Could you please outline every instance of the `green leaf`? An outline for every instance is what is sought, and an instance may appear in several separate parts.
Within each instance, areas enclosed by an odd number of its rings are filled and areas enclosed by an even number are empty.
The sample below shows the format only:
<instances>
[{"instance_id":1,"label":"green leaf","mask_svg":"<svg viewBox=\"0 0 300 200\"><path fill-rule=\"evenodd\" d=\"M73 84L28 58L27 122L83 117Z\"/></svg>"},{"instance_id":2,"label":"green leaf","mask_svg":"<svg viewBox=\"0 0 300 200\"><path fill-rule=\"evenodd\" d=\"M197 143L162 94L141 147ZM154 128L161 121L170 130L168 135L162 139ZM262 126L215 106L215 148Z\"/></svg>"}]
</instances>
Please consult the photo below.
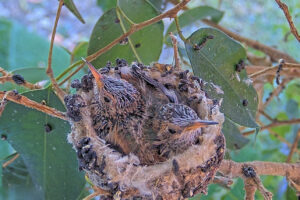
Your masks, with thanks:
<instances>
[{"instance_id":1,"label":"green leaf","mask_svg":"<svg viewBox=\"0 0 300 200\"><path fill-rule=\"evenodd\" d=\"M118 0L97 0L97 4L103 11L104 12L105 12L111 9L116 7L117 1Z\"/></svg>"},{"instance_id":2,"label":"green leaf","mask_svg":"<svg viewBox=\"0 0 300 200\"><path fill-rule=\"evenodd\" d=\"M289 186L288 185L286 192L286 199L288 200L297 199L297 196L295 190Z\"/></svg>"},{"instance_id":3,"label":"green leaf","mask_svg":"<svg viewBox=\"0 0 300 200\"><path fill-rule=\"evenodd\" d=\"M190 35L185 44L187 53L195 75L207 82L205 89L208 93L210 98L223 99L221 110L227 118L240 125L251 127L256 127L258 126L255 121L256 110L257 110L258 99L256 91L250 83L245 70L243 70L239 73L235 71L235 65L239 63L242 60L246 58L246 53L244 49L240 44L233 40L221 31L211 28L202 28ZM207 39L204 45L198 50L193 49L195 44L199 45L204 41L207 36L212 36L214 39ZM243 106L243 100L247 100L247 106Z\"/></svg>"},{"instance_id":4,"label":"green leaf","mask_svg":"<svg viewBox=\"0 0 300 200\"><path fill-rule=\"evenodd\" d=\"M75 5L73 1L74 0L64 0L64 3L69 10L83 23L85 23L85 22L78 10Z\"/></svg>"},{"instance_id":5,"label":"green leaf","mask_svg":"<svg viewBox=\"0 0 300 200\"><path fill-rule=\"evenodd\" d=\"M182 28L193 24L197 21L202 19L209 18L214 22L217 23L221 20L224 14L225 13L221 11L209 6L200 6L185 11L178 17L180 26ZM173 21L166 31L166 36L164 37L167 37L170 32L174 32L173 33L177 32L175 21Z\"/></svg>"},{"instance_id":6,"label":"green leaf","mask_svg":"<svg viewBox=\"0 0 300 200\"><path fill-rule=\"evenodd\" d=\"M126 59L129 63L133 61L139 61L145 64L149 64L154 61L158 60L162 49L163 41L163 31L164 27L162 21L149 26L135 33L128 37L129 42L124 44L118 44L108 51L97 58L93 63L97 68L103 67L108 60L113 62L118 58ZM111 9L102 15L96 24L90 38L88 50L88 56L94 53L98 50L104 47L123 34L130 28L130 24L126 20L121 14L117 15L116 9ZM123 11L129 19L135 23L139 23L154 17L159 13L148 1L134 0L120 0L118 3L119 8Z\"/></svg>"},{"instance_id":7,"label":"green leaf","mask_svg":"<svg viewBox=\"0 0 300 200\"><path fill-rule=\"evenodd\" d=\"M46 74L45 70L47 70L44 68L20 68L22 69L17 69L11 72L14 74L18 74L23 76L25 80L31 83L36 83L43 80L48 80L49 78ZM0 84L0 91L5 91L16 90L20 93L22 92L29 91L29 89L24 87L10 82L7 82L3 84Z\"/></svg>"},{"instance_id":8,"label":"green leaf","mask_svg":"<svg viewBox=\"0 0 300 200\"><path fill-rule=\"evenodd\" d=\"M43 80L48 80L49 78L46 74L46 68L20 68L22 69L18 69L11 72L14 74L18 74L23 76L25 80L31 83L36 83Z\"/></svg>"},{"instance_id":9,"label":"green leaf","mask_svg":"<svg viewBox=\"0 0 300 200\"><path fill-rule=\"evenodd\" d=\"M72 53L72 59L73 63L79 60L81 60L82 57L86 57L87 56L88 42L80 42L74 49Z\"/></svg>"},{"instance_id":10,"label":"green leaf","mask_svg":"<svg viewBox=\"0 0 300 200\"><path fill-rule=\"evenodd\" d=\"M11 146L6 140L2 140L2 138L0 141L0 161L4 160L6 157L14 153L15 151ZM2 137L3 134L1 134L1 137Z\"/></svg>"},{"instance_id":11,"label":"green leaf","mask_svg":"<svg viewBox=\"0 0 300 200\"><path fill-rule=\"evenodd\" d=\"M163 0L149 0L150 4L151 2L152 4L157 10L161 11L163 2Z\"/></svg>"},{"instance_id":12,"label":"green leaf","mask_svg":"<svg viewBox=\"0 0 300 200\"><path fill-rule=\"evenodd\" d=\"M27 31L24 27L17 23L3 19L0 19L0 66L9 71L22 68L33 67L46 67L47 65L48 55L50 44L47 40L39 36L32 32ZM64 66L68 66L70 59L70 55L63 49L55 45L53 51L53 56L52 65L55 76L59 74L64 70Z\"/></svg>"},{"instance_id":13,"label":"green leaf","mask_svg":"<svg viewBox=\"0 0 300 200\"><path fill-rule=\"evenodd\" d=\"M20 155L24 162L37 189L41 191L41 195L38 199L76 199L79 195L85 183L83 174L78 172L78 164L76 158L76 154L71 145L67 143L67 135L70 131L70 125L65 121L51 117L41 112L10 102L6 105L5 110L2 114L0 122L0 132L7 135L7 140ZM63 111L64 107L55 94L48 88L43 90L37 90L24 93L23 95L37 102L46 101L47 105ZM45 132L45 125L52 127L50 132Z\"/></svg>"},{"instance_id":14,"label":"green leaf","mask_svg":"<svg viewBox=\"0 0 300 200\"><path fill-rule=\"evenodd\" d=\"M227 118L223 124L222 131L225 136L226 140L226 147L233 150L240 149L246 145L249 141L249 139L244 137L241 133L238 128L232 121Z\"/></svg>"},{"instance_id":15,"label":"green leaf","mask_svg":"<svg viewBox=\"0 0 300 200\"><path fill-rule=\"evenodd\" d=\"M3 184L1 188L0 186L0 199L13 200L39 200L41 195L41 191L40 189L35 187L32 181L32 179L26 167L22 158L18 156L18 158L5 168L2 169L2 178Z\"/></svg>"}]
</instances>

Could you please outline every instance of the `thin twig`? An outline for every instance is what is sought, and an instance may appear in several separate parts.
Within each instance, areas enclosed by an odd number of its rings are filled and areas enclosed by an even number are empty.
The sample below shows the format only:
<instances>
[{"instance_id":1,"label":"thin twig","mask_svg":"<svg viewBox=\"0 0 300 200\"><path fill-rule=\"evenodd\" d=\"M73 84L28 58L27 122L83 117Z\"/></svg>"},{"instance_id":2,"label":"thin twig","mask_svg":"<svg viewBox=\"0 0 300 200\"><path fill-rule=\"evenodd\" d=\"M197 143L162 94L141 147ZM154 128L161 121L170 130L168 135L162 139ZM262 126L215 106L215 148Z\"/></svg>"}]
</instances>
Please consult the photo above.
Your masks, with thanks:
<instances>
[{"instance_id":1,"label":"thin twig","mask_svg":"<svg viewBox=\"0 0 300 200\"><path fill-rule=\"evenodd\" d=\"M22 86L31 90L35 89L39 89L42 87L36 84L29 83L28 81L24 80L24 82L17 85L22 85ZM0 77L0 84L2 84L6 82L10 82L16 84L16 82L14 81L12 76L10 75L5 75L7 76Z\"/></svg>"},{"instance_id":2,"label":"thin twig","mask_svg":"<svg viewBox=\"0 0 300 200\"><path fill-rule=\"evenodd\" d=\"M259 113L265 117L270 121L273 122L277 120L273 118L264 111L263 110L259 110Z\"/></svg>"},{"instance_id":3,"label":"thin twig","mask_svg":"<svg viewBox=\"0 0 300 200\"><path fill-rule=\"evenodd\" d=\"M277 66L267 67L266 67L262 70L249 75L249 78L256 78L256 77L266 73L266 72L273 71L271 70L276 71L276 69L277 69L279 65L275 65ZM300 69L300 64L290 63L282 63L281 66L282 64L282 68L291 68Z\"/></svg>"},{"instance_id":4,"label":"thin twig","mask_svg":"<svg viewBox=\"0 0 300 200\"><path fill-rule=\"evenodd\" d=\"M48 58L48 66L46 72L47 75L49 76L54 89L61 101L63 102L63 99L66 94L59 86L57 83L55 78L54 77L52 67L52 58L54 42L56 31L57 26L59 19L62 7L64 3L63 0L60 0L59 3L59 5L57 11L56 16L52 33L51 38L49 53Z\"/></svg>"},{"instance_id":5,"label":"thin twig","mask_svg":"<svg viewBox=\"0 0 300 200\"><path fill-rule=\"evenodd\" d=\"M70 74L63 80L58 84L61 85L63 84L70 79L78 72L84 67L85 63L82 63L77 69Z\"/></svg>"},{"instance_id":6,"label":"thin twig","mask_svg":"<svg viewBox=\"0 0 300 200\"><path fill-rule=\"evenodd\" d=\"M269 134L270 134L277 138L280 142L285 143L290 149L292 146L292 144L285 139L285 138L281 136L277 133L276 132L271 130L272 129L268 129ZM297 152L300 156L300 150L296 149Z\"/></svg>"},{"instance_id":7,"label":"thin twig","mask_svg":"<svg viewBox=\"0 0 300 200\"><path fill-rule=\"evenodd\" d=\"M288 22L290 27L290 29L292 33L299 42L300 42L300 36L294 24L291 16L289 12L288 7L287 5L281 2L281 0L275 0L279 6L283 11Z\"/></svg>"},{"instance_id":8,"label":"thin twig","mask_svg":"<svg viewBox=\"0 0 300 200\"><path fill-rule=\"evenodd\" d=\"M202 21L206 24L210 26L214 27L222 31L231 37L236 40L244 43L249 46L253 48L261 51L265 53L270 56L270 57L273 62L277 62L279 59L283 59L287 62L294 63L298 63L297 61L287 54L280 51L276 49L260 43L257 41L246 38L239 35L219 25L212 22L213 21L203 19Z\"/></svg>"},{"instance_id":9,"label":"thin twig","mask_svg":"<svg viewBox=\"0 0 300 200\"><path fill-rule=\"evenodd\" d=\"M274 97L279 95L285 87L286 84L292 80L292 78L285 78L287 79L283 79L283 81L277 86L275 90L270 93L269 98L268 96L265 102L261 107L260 110L265 110L265 109L270 102L271 102Z\"/></svg>"},{"instance_id":10,"label":"thin twig","mask_svg":"<svg viewBox=\"0 0 300 200\"><path fill-rule=\"evenodd\" d=\"M175 18L180 10L184 9L186 4L191 0L183 0L171 9L151 19L145 21L138 24L132 24L129 30L125 33L119 37L114 40L110 43L101 49L100 49L96 52L86 57L85 60L89 61L90 62L94 60L101 55L109 50L127 37L143 28L155 23L156 23L165 18ZM68 67L68 71L72 70L75 67L79 64L82 64L71 74L75 75L79 70L83 68L84 64L83 65L81 61L80 63L73 64L72 66ZM65 78L62 82L63 83L69 79ZM61 79L62 75L60 75Z\"/></svg>"},{"instance_id":11,"label":"thin twig","mask_svg":"<svg viewBox=\"0 0 300 200\"><path fill-rule=\"evenodd\" d=\"M183 36L180 26L178 17L177 16L174 18L177 30L178 34L180 38L183 42L186 42L186 38Z\"/></svg>"},{"instance_id":12,"label":"thin twig","mask_svg":"<svg viewBox=\"0 0 300 200\"><path fill-rule=\"evenodd\" d=\"M5 168L13 162L19 157L19 155L17 152L16 155L15 155L9 160L5 162L2 166L2 168Z\"/></svg>"},{"instance_id":13,"label":"thin twig","mask_svg":"<svg viewBox=\"0 0 300 200\"><path fill-rule=\"evenodd\" d=\"M218 184L228 189L230 189L230 187L233 183L233 180L227 177L219 176L215 176L213 182L213 183Z\"/></svg>"},{"instance_id":14,"label":"thin twig","mask_svg":"<svg viewBox=\"0 0 300 200\"><path fill-rule=\"evenodd\" d=\"M292 157L295 152L297 149L300 138L300 129L299 129L295 138L289 154L286 161L287 163L291 162Z\"/></svg>"},{"instance_id":15,"label":"thin twig","mask_svg":"<svg viewBox=\"0 0 300 200\"><path fill-rule=\"evenodd\" d=\"M4 92L0 91L0 99L5 97L8 101L11 101L15 103L20 104L25 106L39 111L47 114L51 116L65 120L68 120L64 113L59 111L55 109L42 104L40 104L36 102L31 100L26 97L19 94L17 94L13 92Z\"/></svg>"},{"instance_id":16,"label":"thin twig","mask_svg":"<svg viewBox=\"0 0 300 200\"><path fill-rule=\"evenodd\" d=\"M280 121L276 121L272 123L267 125L260 128L261 131L267 129L274 127L285 125L297 124L300 123L300 119L298 117L297 119L285 120ZM254 131L256 130L253 130L245 132L244 131L243 135L246 136L250 135L256 132Z\"/></svg>"},{"instance_id":17,"label":"thin twig","mask_svg":"<svg viewBox=\"0 0 300 200\"><path fill-rule=\"evenodd\" d=\"M6 76L8 74L4 69L0 67L0 73L3 75L1 76Z\"/></svg>"},{"instance_id":18,"label":"thin twig","mask_svg":"<svg viewBox=\"0 0 300 200\"><path fill-rule=\"evenodd\" d=\"M169 33L169 34L171 38L173 46L174 54L175 65L175 69L180 69L180 60L178 55L178 51L177 40L175 36L174 36L172 32Z\"/></svg>"},{"instance_id":19,"label":"thin twig","mask_svg":"<svg viewBox=\"0 0 300 200\"><path fill-rule=\"evenodd\" d=\"M235 162L231 160L223 160L220 167L218 171L224 175L229 176L232 178L245 176L244 175L241 169L245 165L251 166L256 169L255 170L255 171L258 176L261 175L281 176L285 176L288 174L293 178L300 178L300 163L286 163L274 162L260 161L256 161L241 163Z\"/></svg>"}]
</instances>

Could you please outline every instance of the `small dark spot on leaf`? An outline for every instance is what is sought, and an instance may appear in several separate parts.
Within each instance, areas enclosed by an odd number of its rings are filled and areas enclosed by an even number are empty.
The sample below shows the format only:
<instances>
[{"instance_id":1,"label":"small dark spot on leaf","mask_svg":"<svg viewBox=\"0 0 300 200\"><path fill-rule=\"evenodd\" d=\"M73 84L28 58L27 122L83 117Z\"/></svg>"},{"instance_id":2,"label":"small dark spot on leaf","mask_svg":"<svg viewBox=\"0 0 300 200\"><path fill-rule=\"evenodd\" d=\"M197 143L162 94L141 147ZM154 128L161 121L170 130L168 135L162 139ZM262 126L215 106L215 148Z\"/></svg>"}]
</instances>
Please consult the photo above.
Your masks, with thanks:
<instances>
[{"instance_id":1,"label":"small dark spot on leaf","mask_svg":"<svg viewBox=\"0 0 300 200\"><path fill-rule=\"evenodd\" d=\"M52 126L51 125L47 123L47 124L44 125L44 126L46 133L48 133L52 131Z\"/></svg>"},{"instance_id":2,"label":"small dark spot on leaf","mask_svg":"<svg viewBox=\"0 0 300 200\"><path fill-rule=\"evenodd\" d=\"M12 76L13 81L17 84L20 85L25 83L25 79L20 75L16 74Z\"/></svg>"},{"instance_id":3,"label":"small dark spot on leaf","mask_svg":"<svg viewBox=\"0 0 300 200\"><path fill-rule=\"evenodd\" d=\"M193 47L194 50L200 50L201 49L199 45L198 44L194 44Z\"/></svg>"},{"instance_id":4,"label":"small dark spot on leaf","mask_svg":"<svg viewBox=\"0 0 300 200\"><path fill-rule=\"evenodd\" d=\"M124 45L128 44L128 38L127 37L125 38L119 42L120 45Z\"/></svg>"},{"instance_id":5,"label":"small dark spot on leaf","mask_svg":"<svg viewBox=\"0 0 300 200\"><path fill-rule=\"evenodd\" d=\"M242 102L243 106L247 106L248 104L248 100L246 99L245 98Z\"/></svg>"},{"instance_id":6,"label":"small dark spot on leaf","mask_svg":"<svg viewBox=\"0 0 300 200\"><path fill-rule=\"evenodd\" d=\"M114 22L116 23L120 23L120 21L117 17Z\"/></svg>"},{"instance_id":7,"label":"small dark spot on leaf","mask_svg":"<svg viewBox=\"0 0 300 200\"><path fill-rule=\"evenodd\" d=\"M1 139L3 140L7 140L7 135L3 134L1 134Z\"/></svg>"},{"instance_id":8,"label":"small dark spot on leaf","mask_svg":"<svg viewBox=\"0 0 300 200\"><path fill-rule=\"evenodd\" d=\"M135 44L135 48L139 48L141 45L142 44L139 43Z\"/></svg>"}]
</instances>

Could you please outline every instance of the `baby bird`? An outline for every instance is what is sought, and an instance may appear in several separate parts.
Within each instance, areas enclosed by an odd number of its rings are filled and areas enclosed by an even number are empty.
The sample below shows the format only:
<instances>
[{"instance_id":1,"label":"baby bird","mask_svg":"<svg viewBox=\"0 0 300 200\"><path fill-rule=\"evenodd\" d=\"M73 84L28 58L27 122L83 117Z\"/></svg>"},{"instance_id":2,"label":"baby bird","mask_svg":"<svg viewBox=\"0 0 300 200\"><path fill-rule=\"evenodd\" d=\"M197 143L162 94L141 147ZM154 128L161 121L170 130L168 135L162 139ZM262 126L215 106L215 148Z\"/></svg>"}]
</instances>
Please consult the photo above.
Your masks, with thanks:
<instances>
[{"instance_id":1,"label":"baby bird","mask_svg":"<svg viewBox=\"0 0 300 200\"><path fill-rule=\"evenodd\" d=\"M180 104L168 103L160 107L155 118L155 122L154 126L158 128L157 136L157 140L152 144L158 145L159 149L159 154L165 158L169 158L175 155L184 151L192 145L199 143L199 136L201 136L201 128L211 125L215 125L219 123L212 121L205 121L200 119L194 110L184 104Z\"/></svg>"},{"instance_id":2,"label":"baby bird","mask_svg":"<svg viewBox=\"0 0 300 200\"><path fill-rule=\"evenodd\" d=\"M218 122L200 120L196 112L191 108L185 105L174 102L171 96L166 95L166 97L171 103L151 105L151 102L146 102L140 92L130 83L122 78L104 75L98 72L89 62L85 61L87 64L96 82L97 88L94 88L98 105L95 110L94 124L93 125L99 137L105 140L117 150L125 154L134 153L140 160L141 164L155 164L166 160L177 154L182 152L192 145L197 144L201 135L201 128L210 125L214 125ZM149 82L144 76L141 80Z\"/></svg>"}]
</instances>

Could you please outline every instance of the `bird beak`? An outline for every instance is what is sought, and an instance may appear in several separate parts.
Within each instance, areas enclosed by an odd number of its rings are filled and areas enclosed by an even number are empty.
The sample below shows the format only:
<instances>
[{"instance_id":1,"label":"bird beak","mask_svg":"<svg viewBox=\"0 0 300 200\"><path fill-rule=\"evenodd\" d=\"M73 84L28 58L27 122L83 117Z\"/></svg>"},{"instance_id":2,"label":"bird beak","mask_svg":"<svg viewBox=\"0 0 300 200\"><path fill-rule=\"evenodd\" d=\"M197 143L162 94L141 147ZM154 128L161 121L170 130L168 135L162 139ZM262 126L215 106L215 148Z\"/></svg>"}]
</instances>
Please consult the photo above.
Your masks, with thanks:
<instances>
[{"instance_id":1,"label":"bird beak","mask_svg":"<svg viewBox=\"0 0 300 200\"><path fill-rule=\"evenodd\" d=\"M189 124L186 127L185 125L184 131L192 131L202 127L205 127L211 125L215 125L219 123L217 122L211 121L199 120L195 120L193 121Z\"/></svg>"},{"instance_id":2,"label":"bird beak","mask_svg":"<svg viewBox=\"0 0 300 200\"><path fill-rule=\"evenodd\" d=\"M87 64L89 68L92 73L93 77L94 77L96 82L99 89L103 87L104 85L103 81L103 77L95 68L92 64L83 58L81 59Z\"/></svg>"}]
</instances>

